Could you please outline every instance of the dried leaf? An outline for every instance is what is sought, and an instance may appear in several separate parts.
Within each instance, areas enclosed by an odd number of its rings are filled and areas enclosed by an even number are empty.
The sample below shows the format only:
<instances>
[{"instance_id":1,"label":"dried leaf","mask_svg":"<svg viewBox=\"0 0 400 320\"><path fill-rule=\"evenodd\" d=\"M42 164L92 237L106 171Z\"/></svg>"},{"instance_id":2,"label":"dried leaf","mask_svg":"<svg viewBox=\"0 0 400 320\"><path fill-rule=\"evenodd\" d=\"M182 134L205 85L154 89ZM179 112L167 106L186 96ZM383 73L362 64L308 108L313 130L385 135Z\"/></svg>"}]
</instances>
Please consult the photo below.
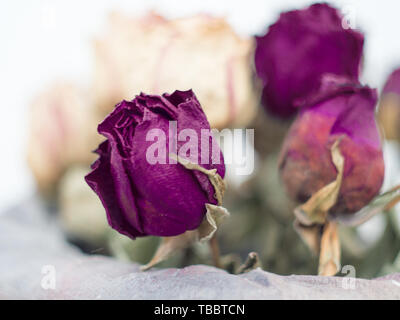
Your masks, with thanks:
<instances>
[{"instance_id":1,"label":"dried leaf","mask_svg":"<svg viewBox=\"0 0 400 320\"><path fill-rule=\"evenodd\" d=\"M205 204L207 211L201 224L196 230L188 231L180 235L172 237L164 237L154 256L149 263L142 267L141 270L144 271L149 269L168 258L175 252L183 249L198 241L204 242L212 239L215 235L215 233L223 219L229 216L229 212L225 208L210 204Z\"/></svg>"},{"instance_id":2,"label":"dried leaf","mask_svg":"<svg viewBox=\"0 0 400 320\"><path fill-rule=\"evenodd\" d=\"M343 177L344 163L344 158L339 149L340 138L331 146L331 152L332 160L337 170L337 175L336 180L330 183L318 191L305 203L294 210L296 217L305 225L311 225L315 223L323 224L327 218L328 211L336 204Z\"/></svg>"},{"instance_id":3,"label":"dried leaf","mask_svg":"<svg viewBox=\"0 0 400 320\"><path fill-rule=\"evenodd\" d=\"M320 245L322 230L323 226L318 224L309 225L305 225L301 223L302 222L297 219L296 219L293 224L296 231L307 245L312 252L317 256L320 250Z\"/></svg>"},{"instance_id":4,"label":"dried leaf","mask_svg":"<svg viewBox=\"0 0 400 320\"><path fill-rule=\"evenodd\" d=\"M337 224L334 222L327 222L324 227L321 239L320 247L319 270L319 275L324 276L333 276L340 271L341 266L340 265L340 244L337 229Z\"/></svg>"},{"instance_id":5,"label":"dried leaf","mask_svg":"<svg viewBox=\"0 0 400 320\"><path fill-rule=\"evenodd\" d=\"M169 257L175 252L183 249L189 246L198 239L197 229L193 231L188 231L180 235L171 237L163 237L161 243L152 259L145 265L141 267L141 270L144 271L149 269L165 260Z\"/></svg>"},{"instance_id":6,"label":"dried leaf","mask_svg":"<svg viewBox=\"0 0 400 320\"><path fill-rule=\"evenodd\" d=\"M352 227L358 226L367 221L377 214L389 210L400 201L400 185L376 197L365 207L359 211L353 214L349 215L350 214L337 215L331 218L330 216L330 220L334 220L344 225Z\"/></svg>"},{"instance_id":7,"label":"dried leaf","mask_svg":"<svg viewBox=\"0 0 400 320\"><path fill-rule=\"evenodd\" d=\"M226 208L210 204L205 204L207 210L205 218L197 230L198 232L198 239L202 242L210 240L217 230L219 226L224 219L230 215Z\"/></svg>"},{"instance_id":8,"label":"dried leaf","mask_svg":"<svg viewBox=\"0 0 400 320\"><path fill-rule=\"evenodd\" d=\"M340 151L339 146L341 139L339 137L331 147L331 154L332 160L337 170L337 175L336 179L312 195L308 201L294 210L296 220L294 225L295 229L310 248L312 252L320 254L319 261L319 275L333 276L340 270L340 245L336 223L328 221L328 211L336 204L343 178L344 164L344 158Z\"/></svg>"}]
</instances>

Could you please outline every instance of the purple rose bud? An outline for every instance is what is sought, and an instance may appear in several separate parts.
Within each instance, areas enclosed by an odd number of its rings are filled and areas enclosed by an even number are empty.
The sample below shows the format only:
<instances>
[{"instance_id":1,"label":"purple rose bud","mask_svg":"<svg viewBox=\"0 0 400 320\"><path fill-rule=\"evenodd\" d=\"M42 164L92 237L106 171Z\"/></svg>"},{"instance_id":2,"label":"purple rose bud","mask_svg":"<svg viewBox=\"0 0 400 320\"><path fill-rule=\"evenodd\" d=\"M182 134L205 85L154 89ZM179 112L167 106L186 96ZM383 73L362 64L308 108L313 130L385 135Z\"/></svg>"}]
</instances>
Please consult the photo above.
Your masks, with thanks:
<instances>
[{"instance_id":1,"label":"purple rose bud","mask_svg":"<svg viewBox=\"0 0 400 320\"><path fill-rule=\"evenodd\" d=\"M322 75L328 73L358 79L364 39L362 34L351 29L343 29L342 24L343 17L337 10L326 4L315 4L305 9L286 12L281 14L279 20L274 24L270 26L268 31L264 36L256 38L257 44L255 55L255 64L258 75L261 79L264 85L262 98L264 106L273 114L285 118L289 117L295 114L297 108L301 106L304 98L318 89Z\"/></svg>"},{"instance_id":2,"label":"purple rose bud","mask_svg":"<svg viewBox=\"0 0 400 320\"><path fill-rule=\"evenodd\" d=\"M206 170L216 169L216 173L223 178L225 173L225 167L221 151L212 137L202 134L204 130L209 133L210 125L194 93L190 91L176 91L172 94L165 94L161 96L141 94L131 101L121 101L98 127L98 131L107 138L96 151L101 156L92 166L92 171L85 178L87 182L100 198L106 210L108 221L112 228L132 238L149 235L160 236L174 236L199 227L206 213L205 203L217 204L216 193L209 176L198 170L189 170L179 162L170 159L170 154L178 154L187 145L187 141L181 137L181 133L190 132L201 139L195 141L190 137L190 158L191 163L195 161ZM154 153L154 144L165 144L165 148L160 148ZM210 155L205 158L202 151L206 145ZM171 130L171 123L176 123L176 131ZM155 156L159 160L149 159L149 155ZM212 154L211 150L218 150Z\"/></svg>"},{"instance_id":3,"label":"purple rose bud","mask_svg":"<svg viewBox=\"0 0 400 320\"><path fill-rule=\"evenodd\" d=\"M304 203L315 193L336 179L338 172L332 160L331 149L332 145L339 139L339 149L344 159L343 176L336 204L328 211L334 214L353 213L366 206L379 191L383 182L384 172L384 164L380 137L375 121L374 114L377 97L376 90L356 84L348 84L331 81L326 82L319 93L308 100L310 107L301 110L291 128L285 140L280 157L280 174L290 197L299 202Z\"/></svg>"},{"instance_id":4,"label":"purple rose bud","mask_svg":"<svg viewBox=\"0 0 400 320\"><path fill-rule=\"evenodd\" d=\"M400 68L392 72L388 78L383 89L382 94L387 94L392 93L396 94L400 96Z\"/></svg>"},{"instance_id":5,"label":"purple rose bud","mask_svg":"<svg viewBox=\"0 0 400 320\"><path fill-rule=\"evenodd\" d=\"M379 121L383 129L386 139L391 139L400 140L400 68L391 73L387 80L382 92L379 107L379 111L378 115Z\"/></svg>"}]
</instances>

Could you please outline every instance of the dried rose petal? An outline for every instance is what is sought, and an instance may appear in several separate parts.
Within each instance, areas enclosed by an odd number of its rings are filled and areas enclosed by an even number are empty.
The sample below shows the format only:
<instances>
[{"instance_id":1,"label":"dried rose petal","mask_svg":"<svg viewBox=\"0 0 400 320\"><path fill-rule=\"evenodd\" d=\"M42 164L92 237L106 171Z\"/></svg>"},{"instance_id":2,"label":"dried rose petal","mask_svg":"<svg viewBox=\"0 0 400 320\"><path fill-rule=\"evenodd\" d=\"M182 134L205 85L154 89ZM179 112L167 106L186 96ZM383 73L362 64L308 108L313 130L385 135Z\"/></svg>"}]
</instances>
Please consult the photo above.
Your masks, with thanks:
<instances>
[{"instance_id":1,"label":"dried rose petal","mask_svg":"<svg viewBox=\"0 0 400 320\"><path fill-rule=\"evenodd\" d=\"M386 139L393 139L400 140L400 68L392 72L388 78L383 89L379 105L378 113L378 117L379 121L382 126L384 133Z\"/></svg>"},{"instance_id":2,"label":"dried rose petal","mask_svg":"<svg viewBox=\"0 0 400 320\"><path fill-rule=\"evenodd\" d=\"M339 83L330 80L324 84L322 91L311 99L309 99L310 107L301 110L286 138L280 156L280 173L283 181L291 198L299 202L303 203L319 190L336 179L337 171L332 161L330 148L337 139L342 138L339 145L340 151L344 158L344 169L343 178L336 205L328 212L340 214L356 212L368 204L379 191L383 181L384 173L384 164L380 137L375 121L374 114L377 97L376 90L354 84Z\"/></svg>"},{"instance_id":3,"label":"dried rose petal","mask_svg":"<svg viewBox=\"0 0 400 320\"><path fill-rule=\"evenodd\" d=\"M191 90L189 91L176 91L172 94L165 94L161 96L141 94L131 101L123 101L117 105L113 112L99 125L98 131L108 139L99 146L97 153L101 156L92 166L93 171L84 178L100 198L106 210L108 221L112 228L132 238L149 235L160 236L174 236L199 227L206 213L206 203L218 204L214 195L216 191L207 175L197 170L189 170L179 163L150 164L146 157L147 151L154 142L146 139L148 132L153 129L162 130L166 136L167 150L169 150L169 121L177 121L177 134L184 129L193 129L199 138L203 136L211 151L215 142L212 138L201 135L201 129L211 129L200 104ZM207 170L216 169L219 176L224 177L225 171L222 155L217 145L220 165L210 158L208 160L209 164L202 164L200 157L202 143L198 141L198 163ZM178 139L177 150L185 143Z\"/></svg>"},{"instance_id":4,"label":"dried rose petal","mask_svg":"<svg viewBox=\"0 0 400 320\"><path fill-rule=\"evenodd\" d=\"M400 95L400 68L393 71L388 78L383 89L382 94L394 93L398 95Z\"/></svg>"},{"instance_id":5,"label":"dried rose petal","mask_svg":"<svg viewBox=\"0 0 400 320\"><path fill-rule=\"evenodd\" d=\"M327 73L358 79L364 38L362 34L350 29L342 29L342 16L338 11L327 4L315 4L305 9L289 11L281 14L279 19L275 24L271 25L265 35L257 38L257 45L255 55L255 62L257 73L264 85L262 100L267 110L273 114L285 118L290 117L296 113L296 108L302 105L303 100L310 94L318 90L322 76Z\"/></svg>"}]
</instances>

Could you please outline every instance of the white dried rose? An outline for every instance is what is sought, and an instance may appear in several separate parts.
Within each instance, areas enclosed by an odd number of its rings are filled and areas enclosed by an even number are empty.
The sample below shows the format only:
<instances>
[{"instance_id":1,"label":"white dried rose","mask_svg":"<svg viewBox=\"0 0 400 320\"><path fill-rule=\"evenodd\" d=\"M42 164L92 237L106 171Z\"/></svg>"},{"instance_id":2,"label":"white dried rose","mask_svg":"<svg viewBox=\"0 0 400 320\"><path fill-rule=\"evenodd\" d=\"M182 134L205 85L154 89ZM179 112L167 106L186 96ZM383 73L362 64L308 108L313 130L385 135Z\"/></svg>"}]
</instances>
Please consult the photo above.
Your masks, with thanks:
<instances>
[{"instance_id":1,"label":"white dried rose","mask_svg":"<svg viewBox=\"0 0 400 320\"><path fill-rule=\"evenodd\" d=\"M253 84L252 57L254 44L252 39L241 39L224 19L200 15L189 18L167 20L153 13L138 19L133 19L114 12L110 17L110 26L107 34L95 42L95 66L94 89L96 101L104 113L110 112L116 103L124 99L131 99L141 92L156 94L178 90L194 89L212 128L235 127L244 127L254 118L258 100L258 92Z\"/></svg>"},{"instance_id":2,"label":"white dried rose","mask_svg":"<svg viewBox=\"0 0 400 320\"><path fill-rule=\"evenodd\" d=\"M77 163L90 163L97 157L90 151L94 150L99 140L96 130L98 120L91 100L85 91L69 83L55 83L35 98L30 109L29 122L29 131L27 145L27 154L28 162L40 191L47 193L54 191L54 187L57 183L66 169L71 165Z\"/></svg>"},{"instance_id":3,"label":"white dried rose","mask_svg":"<svg viewBox=\"0 0 400 320\"><path fill-rule=\"evenodd\" d=\"M60 221L63 228L69 236L75 239L83 240L93 245L98 245L105 241L107 233L111 231L108 225L106 217L104 213L104 209L99 199L88 186L84 180L84 176L88 173L88 167L82 166L74 166L68 170L61 180L60 185L59 208L60 206Z\"/></svg>"}]
</instances>

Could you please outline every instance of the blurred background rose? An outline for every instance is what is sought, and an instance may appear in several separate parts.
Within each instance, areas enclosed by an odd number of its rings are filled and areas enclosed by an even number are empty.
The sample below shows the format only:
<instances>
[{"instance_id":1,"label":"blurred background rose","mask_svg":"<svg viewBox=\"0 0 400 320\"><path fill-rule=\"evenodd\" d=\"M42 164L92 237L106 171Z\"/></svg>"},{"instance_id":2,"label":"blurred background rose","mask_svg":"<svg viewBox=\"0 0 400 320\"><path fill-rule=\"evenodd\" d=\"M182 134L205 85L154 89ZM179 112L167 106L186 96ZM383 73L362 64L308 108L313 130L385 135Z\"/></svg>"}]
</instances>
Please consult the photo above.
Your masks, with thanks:
<instances>
[{"instance_id":1,"label":"blurred background rose","mask_svg":"<svg viewBox=\"0 0 400 320\"><path fill-rule=\"evenodd\" d=\"M87 251L114 255L121 259L131 259L143 263L147 261L156 247L157 239L151 238L132 241L113 232L106 224L104 210L95 195L84 183L83 179L94 156L90 153L101 138L96 133L96 124L123 98L130 99L141 91L155 93L179 89L191 80L213 128L242 127L255 128L255 149L258 157L255 173L238 183L231 183L224 202L233 216L222 228L219 236L226 266L235 264L250 251L257 251L260 255L264 269L281 274L299 273L316 273L317 260L313 258L292 227L294 205L286 196L277 174L277 155L290 123L271 118L258 104L260 86L252 67L253 41L250 36L264 33L268 26L276 21L280 12L304 7L314 1L285 0L281 1L194 1L103 1L90 1L15 1L0 5L2 49L0 53L0 83L2 90L2 115L1 119L2 153L0 160L0 212L38 192L47 204L55 205L57 216L68 239ZM364 32L365 39L361 82L382 89L387 77L400 63L400 43L391 34L399 27L396 13L400 6L395 0L381 3L371 0L358 1L329 1ZM376 217L357 229L342 228L343 263L356 265L357 276L371 277L396 270L399 265L398 253L400 249L399 214L394 211ZM386 177L384 190L400 182L400 168L397 164L400 152L398 141L385 142ZM208 262L207 247L195 246L164 264L178 266ZM191 64L191 58L198 53L198 65ZM232 100L236 108L232 113Z\"/></svg>"}]
</instances>

